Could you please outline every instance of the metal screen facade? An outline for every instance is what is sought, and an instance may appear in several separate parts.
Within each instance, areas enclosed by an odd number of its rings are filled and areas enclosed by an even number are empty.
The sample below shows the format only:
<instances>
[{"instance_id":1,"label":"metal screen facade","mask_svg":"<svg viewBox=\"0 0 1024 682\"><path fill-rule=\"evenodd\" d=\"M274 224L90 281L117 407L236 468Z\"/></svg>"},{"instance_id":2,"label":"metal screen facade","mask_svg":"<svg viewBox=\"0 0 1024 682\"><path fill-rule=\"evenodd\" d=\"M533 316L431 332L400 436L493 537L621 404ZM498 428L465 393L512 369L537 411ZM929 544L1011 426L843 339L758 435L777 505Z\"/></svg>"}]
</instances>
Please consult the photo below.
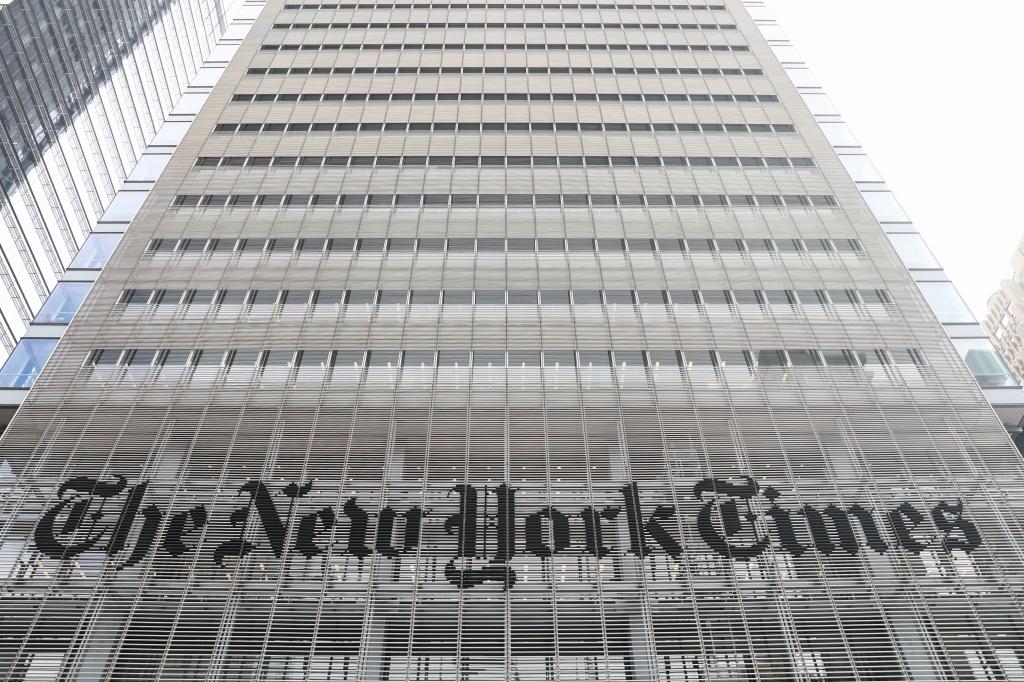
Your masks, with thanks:
<instances>
[{"instance_id":1,"label":"metal screen facade","mask_svg":"<svg viewBox=\"0 0 1024 682\"><path fill-rule=\"evenodd\" d=\"M4 679L684 681L699 680L1024 680L1021 632L1022 472L1018 453L742 4L657 5L631 1L288 4L269 2L118 248L1 443L0 672Z\"/></svg>"}]
</instances>

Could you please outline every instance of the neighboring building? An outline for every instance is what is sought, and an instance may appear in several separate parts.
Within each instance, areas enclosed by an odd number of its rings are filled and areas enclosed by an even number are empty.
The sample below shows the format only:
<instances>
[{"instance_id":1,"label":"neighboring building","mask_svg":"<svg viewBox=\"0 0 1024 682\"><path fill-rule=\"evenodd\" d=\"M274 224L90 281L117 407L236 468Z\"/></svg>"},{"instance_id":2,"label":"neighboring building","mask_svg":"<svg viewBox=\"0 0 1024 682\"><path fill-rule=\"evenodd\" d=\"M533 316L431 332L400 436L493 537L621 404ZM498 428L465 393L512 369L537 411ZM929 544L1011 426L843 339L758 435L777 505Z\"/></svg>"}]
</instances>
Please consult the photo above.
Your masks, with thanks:
<instances>
[{"instance_id":1,"label":"neighboring building","mask_svg":"<svg viewBox=\"0 0 1024 682\"><path fill-rule=\"evenodd\" d=\"M34 380L155 180L251 21L241 0L100 0L92 3L79 0L0 0L0 282L0 431Z\"/></svg>"},{"instance_id":2,"label":"neighboring building","mask_svg":"<svg viewBox=\"0 0 1024 682\"><path fill-rule=\"evenodd\" d=\"M1018 245L1010 261L1014 271L1012 278L1001 281L999 289L989 298L987 314L982 324L1009 367L1018 382L1024 381L1024 325L1024 260L1024 239Z\"/></svg>"},{"instance_id":3,"label":"neighboring building","mask_svg":"<svg viewBox=\"0 0 1024 682\"><path fill-rule=\"evenodd\" d=\"M1013 500L1024 494L1024 469L1005 431L904 264L876 216L889 200L858 184L867 159L841 159L790 78L797 75L758 4L535 3L304 3L270 0L208 98L1 442L0 671L5 679L516 680L1024 680L1020 574L1024 544Z\"/></svg>"}]
</instances>

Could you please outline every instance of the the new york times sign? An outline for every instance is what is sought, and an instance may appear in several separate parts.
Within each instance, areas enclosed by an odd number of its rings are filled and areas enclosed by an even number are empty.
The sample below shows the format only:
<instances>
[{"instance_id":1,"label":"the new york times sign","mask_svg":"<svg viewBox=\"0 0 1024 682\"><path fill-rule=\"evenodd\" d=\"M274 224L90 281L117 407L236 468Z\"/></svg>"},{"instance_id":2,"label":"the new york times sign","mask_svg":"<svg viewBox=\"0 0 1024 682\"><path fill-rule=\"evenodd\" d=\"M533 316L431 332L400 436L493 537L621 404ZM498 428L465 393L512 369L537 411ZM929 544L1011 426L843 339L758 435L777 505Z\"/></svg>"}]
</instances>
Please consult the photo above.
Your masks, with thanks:
<instances>
[{"instance_id":1,"label":"the new york times sign","mask_svg":"<svg viewBox=\"0 0 1024 682\"><path fill-rule=\"evenodd\" d=\"M896 500L884 509L869 509L859 505L787 506L778 491L749 479L701 479L690 488L696 517L686 519L673 504L643 504L637 482L611 490L600 505L527 508L517 501L517 489L506 484L491 489L464 484L449 488L446 508L368 506L355 497L341 498L336 506L310 505L313 483L278 485L249 481L238 490L239 506L219 520L229 532L216 532L216 546L199 545L205 527L218 521L203 504L184 509L164 509L147 501L148 481L131 486L123 476L107 482L81 476L64 482L57 490L58 500L41 515L34 533L35 546L46 556L63 561L87 552L104 552L116 571L139 565L149 556L182 557L197 552L229 571L244 557L253 556L314 560L322 555L396 558L417 552L427 523L436 523L438 536L450 545L444 575L454 587L469 588L489 583L511 588L518 581L513 558L585 555L599 559L616 554L642 559L657 554L684 559L679 529L690 527L710 551L734 560L750 561L772 548L796 557L813 551L825 557L872 552L973 551L983 543L976 525L967 518L961 501L936 501L927 506ZM429 553L439 552L435 538Z\"/></svg>"}]
</instances>

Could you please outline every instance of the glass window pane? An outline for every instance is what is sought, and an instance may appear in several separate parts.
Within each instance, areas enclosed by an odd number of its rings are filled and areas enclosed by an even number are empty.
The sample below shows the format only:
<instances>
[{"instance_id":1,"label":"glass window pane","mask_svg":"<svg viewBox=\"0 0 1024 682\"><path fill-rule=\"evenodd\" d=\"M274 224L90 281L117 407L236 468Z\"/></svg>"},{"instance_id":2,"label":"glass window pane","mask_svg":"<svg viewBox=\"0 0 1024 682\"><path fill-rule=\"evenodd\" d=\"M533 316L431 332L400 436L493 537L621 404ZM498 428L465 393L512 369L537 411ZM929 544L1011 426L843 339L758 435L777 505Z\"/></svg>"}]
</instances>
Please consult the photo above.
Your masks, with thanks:
<instances>
[{"instance_id":1,"label":"glass window pane","mask_svg":"<svg viewBox=\"0 0 1024 682\"><path fill-rule=\"evenodd\" d=\"M830 144L841 147L846 146L858 146L857 140L849 128L845 123L837 122L826 122L819 124L828 139Z\"/></svg>"},{"instance_id":2,"label":"glass window pane","mask_svg":"<svg viewBox=\"0 0 1024 682\"><path fill-rule=\"evenodd\" d=\"M104 266L122 237L121 233L93 233L88 237L69 267L83 269L98 269Z\"/></svg>"},{"instance_id":3,"label":"glass window pane","mask_svg":"<svg viewBox=\"0 0 1024 682\"><path fill-rule=\"evenodd\" d=\"M476 290L476 303L479 305L505 305L505 290Z\"/></svg>"},{"instance_id":4,"label":"glass window pane","mask_svg":"<svg viewBox=\"0 0 1024 682\"><path fill-rule=\"evenodd\" d=\"M976 321L973 315L951 282L920 282L919 286L928 303L941 322L960 323L972 323Z\"/></svg>"},{"instance_id":5,"label":"glass window pane","mask_svg":"<svg viewBox=\"0 0 1024 682\"><path fill-rule=\"evenodd\" d=\"M405 352L402 359L402 367L423 368L433 367L434 361L434 351L419 351L414 350Z\"/></svg>"},{"instance_id":6,"label":"glass window pane","mask_svg":"<svg viewBox=\"0 0 1024 682\"><path fill-rule=\"evenodd\" d=\"M648 353L651 367L655 368L659 368L663 366L674 367L678 367L679 363L679 359L677 351L673 350L650 350Z\"/></svg>"},{"instance_id":7,"label":"glass window pane","mask_svg":"<svg viewBox=\"0 0 1024 682\"><path fill-rule=\"evenodd\" d=\"M26 388L30 387L49 358L57 344L57 339L26 338L20 341L0 370L0 388Z\"/></svg>"},{"instance_id":8,"label":"glass window pane","mask_svg":"<svg viewBox=\"0 0 1024 682\"><path fill-rule=\"evenodd\" d=\"M853 180L859 182L880 182L883 178L871 162L866 155L839 155L841 161Z\"/></svg>"},{"instance_id":9,"label":"glass window pane","mask_svg":"<svg viewBox=\"0 0 1024 682\"><path fill-rule=\"evenodd\" d=\"M757 362L760 367L782 367L786 365L785 359L782 353L777 350L760 350L757 355Z\"/></svg>"},{"instance_id":10,"label":"glass window pane","mask_svg":"<svg viewBox=\"0 0 1024 682\"><path fill-rule=\"evenodd\" d=\"M579 366L584 368L597 367L606 367L610 366L610 357L607 351L581 351L579 353Z\"/></svg>"},{"instance_id":11,"label":"glass window pane","mask_svg":"<svg viewBox=\"0 0 1024 682\"><path fill-rule=\"evenodd\" d=\"M540 352L536 351L513 351L508 351L508 366L513 368L534 367L540 366Z\"/></svg>"},{"instance_id":12,"label":"glass window pane","mask_svg":"<svg viewBox=\"0 0 1024 682\"><path fill-rule=\"evenodd\" d=\"M504 351L473 351L473 363L474 367L504 367L506 359Z\"/></svg>"},{"instance_id":13,"label":"glass window pane","mask_svg":"<svg viewBox=\"0 0 1024 682\"><path fill-rule=\"evenodd\" d=\"M146 181L152 182L156 180L166 167L170 158L170 154L143 154L127 179L129 181L137 182Z\"/></svg>"},{"instance_id":14,"label":"glass window pane","mask_svg":"<svg viewBox=\"0 0 1024 682\"><path fill-rule=\"evenodd\" d=\"M120 191L115 196L100 219L102 222L129 222L134 219L148 195L148 191Z\"/></svg>"},{"instance_id":15,"label":"glass window pane","mask_svg":"<svg viewBox=\"0 0 1024 682\"><path fill-rule=\"evenodd\" d=\"M573 302L578 305L600 305L602 302L601 290L574 290L572 293Z\"/></svg>"},{"instance_id":16,"label":"glass window pane","mask_svg":"<svg viewBox=\"0 0 1024 682\"><path fill-rule=\"evenodd\" d=\"M399 351L374 350L368 352L368 357L367 366L374 367L399 367Z\"/></svg>"},{"instance_id":17,"label":"glass window pane","mask_svg":"<svg viewBox=\"0 0 1024 682\"><path fill-rule=\"evenodd\" d=\"M545 350L543 354L545 367L553 368L556 367L575 368L575 352L571 350Z\"/></svg>"},{"instance_id":18,"label":"glass window pane","mask_svg":"<svg viewBox=\"0 0 1024 682\"><path fill-rule=\"evenodd\" d=\"M910 220L903 211L892 193L888 192L862 192L862 194L872 212L879 221L884 222L906 222Z\"/></svg>"},{"instance_id":19,"label":"glass window pane","mask_svg":"<svg viewBox=\"0 0 1024 682\"><path fill-rule=\"evenodd\" d=\"M836 115L838 112L828 96L820 93L804 93L802 96L809 109L816 115ZM807 72L806 68L798 70L788 71L788 73L793 74L799 72Z\"/></svg>"},{"instance_id":20,"label":"glass window pane","mask_svg":"<svg viewBox=\"0 0 1024 682\"><path fill-rule=\"evenodd\" d=\"M468 367L470 363L470 351L438 351L437 366L450 368L457 367L461 368Z\"/></svg>"},{"instance_id":21,"label":"glass window pane","mask_svg":"<svg viewBox=\"0 0 1024 682\"><path fill-rule=\"evenodd\" d=\"M59 324L68 324L74 316L92 286L92 282L59 282L44 303L34 321L36 323Z\"/></svg>"},{"instance_id":22,"label":"glass window pane","mask_svg":"<svg viewBox=\"0 0 1024 682\"><path fill-rule=\"evenodd\" d=\"M915 233L901 233L897 234L889 234L888 236L905 265L910 268L931 269L938 269L940 266L921 236Z\"/></svg>"},{"instance_id":23,"label":"glass window pane","mask_svg":"<svg viewBox=\"0 0 1024 682\"><path fill-rule=\"evenodd\" d=\"M1005 387L1012 387L1018 384L1010 373L1002 358L988 339L982 338L972 339L954 339L954 344L963 359L980 386L984 388Z\"/></svg>"},{"instance_id":24,"label":"glass window pane","mask_svg":"<svg viewBox=\"0 0 1024 682\"><path fill-rule=\"evenodd\" d=\"M432 305L438 305L440 298L440 291L436 290L415 290L411 292L411 303L415 305L425 304Z\"/></svg>"},{"instance_id":25,"label":"glass window pane","mask_svg":"<svg viewBox=\"0 0 1024 682\"><path fill-rule=\"evenodd\" d=\"M472 300L473 292L468 290L452 290L444 290L442 294L442 300L444 305L467 305L472 304Z\"/></svg>"}]
</instances>

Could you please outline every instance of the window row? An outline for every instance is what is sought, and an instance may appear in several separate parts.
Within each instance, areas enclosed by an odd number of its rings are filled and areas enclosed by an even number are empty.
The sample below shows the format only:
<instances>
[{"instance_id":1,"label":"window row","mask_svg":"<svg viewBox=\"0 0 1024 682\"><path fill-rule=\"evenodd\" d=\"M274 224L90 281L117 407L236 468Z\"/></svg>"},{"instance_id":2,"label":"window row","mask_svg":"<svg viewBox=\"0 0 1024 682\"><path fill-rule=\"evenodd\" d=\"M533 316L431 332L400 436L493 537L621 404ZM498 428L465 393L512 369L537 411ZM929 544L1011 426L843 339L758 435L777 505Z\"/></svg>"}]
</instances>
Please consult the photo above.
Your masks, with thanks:
<instances>
[{"instance_id":1,"label":"window row","mask_svg":"<svg viewBox=\"0 0 1024 682\"><path fill-rule=\"evenodd\" d=\"M561 368L652 368L744 367L753 368L825 367L863 367L885 365L927 366L919 349L901 349L828 350L806 349L723 350L713 349L609 350L384 350L282 349L278 350L170 349L97 349L90 352L83 366L95 368L119 366L133 367L256 368L306 368L317 369L340 368L515 368L530 367Z\"/></svg>"},{"instance_id":2,"label":"window row","mask_svg":"<svg viewBox=\"0 0 1024 682\"><path fill-rule=\"evenodd\" d=\"M337 43L305 43L303 44L261 44L260 51L319 51L356 50L363 51L386 50L498 50L506 51L517 50L540 50L548 52L566 50L599 51L637 51L641 52L656 51L705 52L749 52L749 45L715 44L633 44L575 43L571 44L547 43L432 43L425 44L413 43L390 43L386 44L368 43L341 44Z\"/></svg>"},{"instance_id":3,"label":"window row","mask_svg":"<svg viewBox=\"0 0 1024 682\"><path fill-rule=\"evenodd\" d=\"M350 92L346 93L239 93L232 96L231 102L259 102L382 101L541 101L662 102L695 102L778 103L777 95L628 93L584 93L580 92L558 93L507 93L503 92L473 93L450 92L442 93L421 92L415 93L386 92L378 93L367 93Z\"/></svg>"},{"instance_id":4,"label":"window row","mask_svg":"<svg viewBox=\"0 0 1024 682\"><path fill-rule=\"evenodd\" d=\"M370 195L356 194L331 195L279 194L209 194L205 195L177 195L172 202L173 207L198 207L317 208L345 207L350 208L484 207L644 207L760 207L764 208L799 207L833 208L839 205L832 195L717 195L563 194L374 194Z\"/></svg>"},{"instance_id":5,"label":"window row","mask_svg":"<svg viewBox=\"0 0 1024 682\"><path fill-rule=\"evenodd\" d=\"M700 123L592 122L399 122L313 122L219 123L215 125L214 133L305 132L352 132L356 131L417 132L601 132L660 133L664 132L743 133L795 133L795 127L791 124Z\"/></svg>"},{"instance_id":6,"label":"window row","mask_svg":"<svg viewBox=\"0 0 1024 682\"><path fill-rule=\"evenodd\" d=\"M724 290L713 289L641 290L455 290L348 290L318 289L314 290L174 289L130 289L122 291L116 303L124 305L173 306L231 306L264 307L270 306L411 305L677 305L685 306L740 305L768 306L772 305L795 306L892 305L893 301L888 291L880 289Z\"/></svg>"},{"instance_id":7,"label":"window row","mask_svg":"<svg viewBox=\"0 0 1024 682\"><path fill-rule=\"evenodd\" d=\"M689 23L685 24L657 22L650 23L594 22L450 22L408 22L390 21L388 22L328 22L312 23L308 22L274 23L273 29L633 29L656 30L660 29L677 30L737 30L736 24L701 23Z\"/></svg>"},{"instance_id":8,"label":"window row","mask_svg":"<svg viewBox=\"0 0 1024 682\"><path fill-rule=\"evenodd\" d=\"M431 155L429 156L258 156L198 157L194 166L206 168L219 167L371 167L419 166L474 167L524 167L655 167L678 168L684 167L703 168L719 167L770 168L813 168L816 164L812 157L783 157L629 156L468 156Z\"/></svg>"},{"instance_id":9,"label":"window row","mask_svg":"<svg viewBox=\"0 0 1024 682\"><path fill-rule=\"evenodd\" d=\"M735 75L758 76L765 75L761 69L749 68L723 68L645 67L531 66L525 67L497 66L476 67L472 66L326 66L322 67L255 67L247 69L246 75L354 75L377 74L461 74L469 75L484 74L538 74L635 75L668 75L677 76L700 75Z\"/></svg>"},{"instance_id":10,"label":"window row","mask_svg":"<svg viewBox=\"0 0 1024 682\"><path fill-rule=\"evenodd\" d=\"M725 10L725 5L675 4L594 3L539 3L535 4L513 3L442 3L428 2L412 4L408 3L382 3L370 2L346 4L324 3L285 4L284 10L318 10L385 9L528 9L532 10L543 9L586 9L639 10L647 9L662 10Z\"/></svg>"},{"instance_id":11,"label":"window row","mask_svg":"<svg viewBox=\"0 0 1024 682\"><path fill-rule=\"evenodd\" d=\"M449 238L235 238L191 239L155 238L148 245L146 250L153 253L262 254L320 253L399 253L403 252L460 254L489 253L631 253L635 254L730 253L863 253L863 244L857 239L746 239L706 238L695 239L579 238Z\"/></svg>"}]
</instances>

